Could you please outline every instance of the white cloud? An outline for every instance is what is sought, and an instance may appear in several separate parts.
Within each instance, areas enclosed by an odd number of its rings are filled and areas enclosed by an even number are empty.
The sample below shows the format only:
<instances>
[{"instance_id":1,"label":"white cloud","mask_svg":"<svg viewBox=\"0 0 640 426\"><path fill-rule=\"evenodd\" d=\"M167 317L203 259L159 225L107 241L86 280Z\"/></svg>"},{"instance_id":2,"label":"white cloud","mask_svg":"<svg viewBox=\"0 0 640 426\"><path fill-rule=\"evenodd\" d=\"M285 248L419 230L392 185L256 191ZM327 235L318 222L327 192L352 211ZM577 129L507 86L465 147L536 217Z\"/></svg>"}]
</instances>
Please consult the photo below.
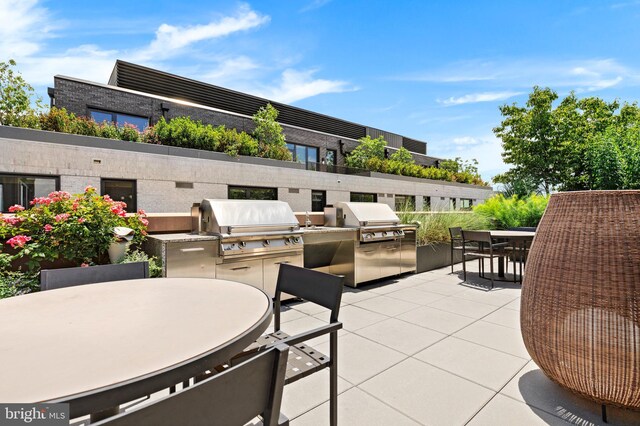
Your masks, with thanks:
<instances>
[{"instance_id":1,"label":"white cloud","mask_svg":"<svg viewBox=\"0 0 640 426\"><path fill-rule=\"evenodd\" d=\"M34 54L41 50L41 43L52 36L51 32L53 28L48 21L49 14L46 8L39 6L37 0L2 0L0 3L0 57L3 61L9 58L17 58Z\"/></svg>"},{"instance_id":2,"label":"white cloud","mask_svg":"<svg viewBox=\"0 0 640 426\"><path fill-rule=\"evenodd\" d=\"M505 91L503 92L492 92L474 93L465 95L458 97L450 97L444 100L438 100L438 102L448 106L453 105L458 105L471 103L486 102L496 101L503 100L522 94L524 92L517 92Z\"/></svg>"},{"instance_id":3,"label":"white cloud","mask_svg":"<svg viewBox=\"0 0 640 426\"><path fill-rule=\"evenodd\" d=\"M437 140L430 140L429 145L430 154L442 158L450 158L461 157L462 159L469 160L474 158L478 160L478 168L480 173L484 180L489 181L497 174L505 171L509 168L502 160L501 152L502 154L501 140L490 134L488 135L467 135Z\"/></svg>"},{"instance_id":4,"label":"white cloud","mask_svg":"<svg viewBox=\"0 0 640 426\"><path fill-rule=\"evenodd\" d=\"M181 53L188 46L198 42L224 37L234 33L245 31L256 28L269 22L270 17L256 12L247 5L241 5L235 16L227 16L204 25L197 25L180 27L167 24L163 24L157 29L155 39L145 48L134 54L138 59L165 58Z\"/></svg>"},{"instance_id":5,"label":"white cloud","mask_svg":"<svg viewBox=\"0 0 640 426\"><path fill-rule=\"evenodd\" d=\"M285 103L291 103L306 98L326 93L338 93L357 90L357 88L353 87L346 81L319 79L312 78L317 70L312 70L300 71L292 69L286 69L281 76L281 80L278 86L267 89L258 89L251 92L259 96Z\"/></svg>"},{"instance_id":6,"label":"white cloud","mask_svg":"<svg viewBox=\"0 0 640 426\"><path fill-rule=\"evenodd\" d=\"M259 69L260 65L250 58L246 56L236 56L238 57L223 58L219 59L215 67L204 72L198 73L199 78L210 83L219 85L231 80L235 80L243 77L250 77L253 71Z\"/></svg>"},{"instance_id":7,"label":"white cloud","mask_svg":"<svg viewBox=\"0 0 640 426\"><path fill-rule=\"evenodd\" d=\"M602 58L560 61L544 59L518 59L495 61L486 61L472 60L452 63L442 68L395 77L395 79L406 81L453 84L458 83L481 83L483 88L496 92L514 91L514 89L529 89L534 85L547 86L562 90L584 92L600 90L621 84L640 85L640 73L621 64L613 58Z\"/></svg>"},{"instance_id":8,"label":"white cloud","mask_svg":"<svg viewBox=\"0 0 640 426\"><path fill-rule=\"evenodd\" d=\"M302 13L317 9L322 7L331 2L333 0L313 0L308 4L301 9L300 10Z\"/></svg>"}]
</instances>

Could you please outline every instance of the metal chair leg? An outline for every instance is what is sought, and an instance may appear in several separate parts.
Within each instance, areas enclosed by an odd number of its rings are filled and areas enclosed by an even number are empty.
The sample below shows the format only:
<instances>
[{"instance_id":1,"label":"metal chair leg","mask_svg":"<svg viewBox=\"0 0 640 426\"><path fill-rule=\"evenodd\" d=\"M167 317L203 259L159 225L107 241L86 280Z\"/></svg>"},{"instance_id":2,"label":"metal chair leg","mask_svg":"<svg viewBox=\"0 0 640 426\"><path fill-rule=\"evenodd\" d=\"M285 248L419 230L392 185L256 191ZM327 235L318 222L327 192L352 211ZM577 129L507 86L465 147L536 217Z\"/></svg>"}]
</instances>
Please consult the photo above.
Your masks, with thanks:
<instances>
[{"instance_id":1,"label":"metal chair leg","mask_svg":"<svg viewBox=\"0 0 640 426\"><path fill-rule=\"evenodd\" d=\"M453 275L454 269L454 256L453 241L451 241L450 249L451 259L451 272Z\"/></svg>"},{"instance_id":2,"label":"metal chair leg","mask_svg":"<svg viewBox=\"0 0 640 426\"><path fill-rule=\"evenodd\" d=\"M337 340L338 336L336 331L330 334L330 356L331 364L329 368L330 370L330 426L337 426L338 422L338 380L337 359L338 355L337 346Z\"/></svg>"},{"instance_id":3,"label":"metal chair leg","mask_svg":"<svg viewBox=\"0 0 640 426\"><path fill-rule=\"evenodd\" d=\"M493 256L491 256L490 259L490 265L491 283L491 289L495 288L494 287L494 273Z\"/></svg>"}]
</instances>

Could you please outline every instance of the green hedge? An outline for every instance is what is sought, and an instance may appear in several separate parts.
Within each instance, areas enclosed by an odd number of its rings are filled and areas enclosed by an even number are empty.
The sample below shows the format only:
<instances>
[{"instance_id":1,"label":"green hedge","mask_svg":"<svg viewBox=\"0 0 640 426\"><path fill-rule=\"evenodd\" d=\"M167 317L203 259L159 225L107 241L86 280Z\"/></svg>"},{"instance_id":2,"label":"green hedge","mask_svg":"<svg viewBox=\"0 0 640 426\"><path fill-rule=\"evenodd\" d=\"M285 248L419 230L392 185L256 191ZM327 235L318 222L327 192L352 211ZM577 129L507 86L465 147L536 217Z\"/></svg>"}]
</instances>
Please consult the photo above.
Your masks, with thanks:
<instances>
[{"instance_id":1,"label":"green hedge","mask_svg":"<svg viewBox=\"0 0 640 426\"><path fill-rule=\"evenodd\" d=\"M520 198L516 196L508 197L498 194L486 200L473 208L474 212L483 216L490 220L495 228L502 229L506 229L514 227L533 227L537 226L546 208L548 201L548 197L540 195L531 195L525 198Z\"/></svg>"}]
</instances>

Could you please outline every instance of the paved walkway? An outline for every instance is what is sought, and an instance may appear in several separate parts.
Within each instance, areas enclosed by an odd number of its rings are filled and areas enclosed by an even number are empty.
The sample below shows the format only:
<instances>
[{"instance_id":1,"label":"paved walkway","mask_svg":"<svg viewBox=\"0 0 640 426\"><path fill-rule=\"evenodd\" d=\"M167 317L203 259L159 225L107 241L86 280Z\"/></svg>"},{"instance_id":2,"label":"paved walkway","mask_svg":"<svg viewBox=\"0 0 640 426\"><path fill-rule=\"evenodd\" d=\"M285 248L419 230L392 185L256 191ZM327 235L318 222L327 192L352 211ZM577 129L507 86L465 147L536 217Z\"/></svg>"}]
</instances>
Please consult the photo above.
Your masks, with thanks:
<instances>
[{"instance_id":1,"label":"paved walkway","mask_svg":"<svg viewBox=\"0 0 640 426\"><path fill-rule=\"evenodd\" d=\"M489 292L462 284L462 272L451 274L449 268L412 275L345 291L339 318L345 324L339 338L339 420L342 425L545 425L602 425L599 405L576 396L551 382L531 360L522 341L519 324L520 286L509 283L496 283L496 288ZM285 387L282 411L292 420L292 426L328 425L328 371L322 371ZM328 310L308 303L292 303L283 312L283 331L293 334L316 327L328 320ZM608 408L609 425L640 425L640 413ZM328 336L309 342L318 350L328 353ZM487 281L472 273L469 280L486 286Z\"/></svg>"}]
</instances>

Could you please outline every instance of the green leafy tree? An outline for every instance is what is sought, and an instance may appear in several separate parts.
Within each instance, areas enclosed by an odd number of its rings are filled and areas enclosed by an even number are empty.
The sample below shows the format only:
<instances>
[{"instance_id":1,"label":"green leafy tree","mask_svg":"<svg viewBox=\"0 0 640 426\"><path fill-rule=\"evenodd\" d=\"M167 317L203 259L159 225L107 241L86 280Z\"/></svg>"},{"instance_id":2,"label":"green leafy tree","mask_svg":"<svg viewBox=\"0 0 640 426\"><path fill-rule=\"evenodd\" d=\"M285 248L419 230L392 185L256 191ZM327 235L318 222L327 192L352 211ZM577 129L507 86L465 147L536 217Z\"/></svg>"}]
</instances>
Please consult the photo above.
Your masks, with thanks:
<instances>
[{"instance_id":1,"label":"green leafy tree","mask_svg":"<svg viewBox=\"0 0 640 426\"><path fill-rule=\"evenodd\" d=\"M345 161L347 166L357 168L363 169L367 168L367 162L373 159L377 159L383 162L385 155L385 147L388 145L383 136L373 139L368 135L359 139L359 145L351 151L351 153L347 156Z\"/></svg>"},{"instance_id":2,"label":"green leafy tree","mask_svg":"<svg viewBox=\"0 0 640 426\"><path fill-rule=\"evenodd\" d=\"M14 70L16 63L12 58L7 62L0 62L0 124L5 125L28 127L37 127L38 122L37 117L38 109L42 108L41 100L36 97L34 101L36 108L32 108L32 99L35 96L33 87L24 80L20 73Z\"/></svg>"},{"instance_id":3,"label":"green leafy tree","mask_svg":"<svg viewBox=\"0 0 640 426\"><path fill-rule=\"evenodd\" d=\"M279 113L269 102L265 107L260 108L253 117L253 121L255 125L253 136L257 139L259 146L259 155L263 157L290 161L292 157L286 146L285 137L281 125L276 121Z\"/></svg>"},{"instance_id":4,"label":"green leafy tree","mask_svg":"<svg viewBox=\"0 0 640 426\"><path fill-rule=\"evenodd\" d=\"M621 104L617 101L608 102L596 97L578 99L573 92L553 107L558 95L552 89L535 87L525 106L505 105L500 108L504 120L493 131L502 141L504 162L514 165L507 173L497 176L494 181L510 185L526 182L532 188L541 187L546 195L556 188L564 190L603 189L614 187L629 187L628 169L634 162L634 151L628 147L629 143L606 141L602 138L610 128L626 130L637 128L640 123L640 110L636 104ZM623 139L633 139L633 134L626 131Z\"/></svg>"},{"instance_id":5,"label":"green leafy tree","mask_svg":"<svg viewBox=\"0 0 640 426\"><path fill-rule=\"evenodd\" d=\"M406 148L402 147L396 151L391 155L390 155L389 159L393 161L396 161L407 164L413 164L416 162L415 161L412 154Z\"/></svg>"}]
</instances>

